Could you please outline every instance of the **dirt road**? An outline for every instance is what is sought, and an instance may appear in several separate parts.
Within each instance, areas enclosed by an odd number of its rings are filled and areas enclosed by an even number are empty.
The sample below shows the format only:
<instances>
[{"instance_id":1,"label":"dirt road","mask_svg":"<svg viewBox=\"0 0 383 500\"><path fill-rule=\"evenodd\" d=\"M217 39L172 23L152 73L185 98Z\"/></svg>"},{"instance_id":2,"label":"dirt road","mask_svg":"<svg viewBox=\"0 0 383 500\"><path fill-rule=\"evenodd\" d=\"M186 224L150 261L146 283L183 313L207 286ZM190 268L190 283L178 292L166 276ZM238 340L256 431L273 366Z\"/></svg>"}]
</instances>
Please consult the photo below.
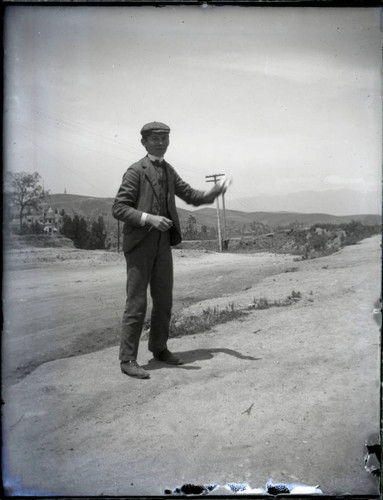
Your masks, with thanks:
<instances>
[{"instance_id":1,"label":"dirt road","mask_svg":"<svg viewBox=\"0 0 383 500\"><path fill-rule=\"evenodd\" d=\"M19 381L14 380L14 366L9 362L4 365L10 375L4 390L4 469L8 491L21 494L70 495L161 495L165 489L184 484L247 482L253 487L264 487L267 480L319 485L325 494L377 494L377 484L364 468L364 441L371 434L379 431L379 374L380 334L372 311L380 292L380 238L371 238L328 257L311 261L294 262L292 258L264 254L248 255L181 254L175 257L176 276L185 304L200 299L185 314L209 306L228 303L247 304L255 297L267 297L270 301L286 297L293 290L300 291L301 299L294 305L251 312L244 320L217 326L210 332L171 340L171 349L181 354L187 363L180 367L170 367L152 360L144 345L140 347L139 360L151 374L149 381L134 380L120 374L115 346L77 356L43 363ZM84 279L84 266L80 259L63 260L59 266L14 269L8 272L5 349L7 358L17 364L29 350L53 353L70 347L73 331L82 331L85 336L94 330L111 328L105 314L117 323L123 302L124 273L119 262L105 262L96 256L89 262L88 279ZM222 288L214 299L217 282ZM36 288L36 271L41 273Z\"/></svg>"},{"instance_id":2,"label":"dirt road","mask_svg":"<svg viewBox=\"0 0 383 500\"><path fill-rule=\"evenodd\" d=\"M7 351L3 376L13 381L21 378L43 363L65 357L88 353L118 344L120 332L120 323L125 300L125 263L122 255L99 251L94 252L66 249L40 249L14 251L6 261L4 272L5 318L4 339ZM292 266L293 256L262 254L244 255L222 254L200 251L190 251L174 250L175 274L174 312L201 300L237 292L256 283L266 276L282 272Z\"/></svg>"}]
</instances>

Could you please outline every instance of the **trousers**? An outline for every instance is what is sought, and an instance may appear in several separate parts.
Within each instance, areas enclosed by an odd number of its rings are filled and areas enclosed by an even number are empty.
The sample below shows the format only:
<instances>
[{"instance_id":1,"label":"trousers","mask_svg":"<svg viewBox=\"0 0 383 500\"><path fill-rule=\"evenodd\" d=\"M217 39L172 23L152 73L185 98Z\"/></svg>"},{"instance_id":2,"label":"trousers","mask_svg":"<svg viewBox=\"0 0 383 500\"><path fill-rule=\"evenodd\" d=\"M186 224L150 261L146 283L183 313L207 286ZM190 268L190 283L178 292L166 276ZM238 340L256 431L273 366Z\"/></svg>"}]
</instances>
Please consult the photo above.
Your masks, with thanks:
<instances>
[{"instance_id":1,"label":"trousers","mask_svg":"<svg viewBox=\"0 0 383 500\"><path fill-rule=\"evenodd\" d=\"M137 359L138 349L147 310L147 293L149 285L152 302L152 307L148 348L150 352L157 353L166 349L169 335L169 328L172 308L173 278L173 264L169 231L161 232L153 228L138 245L130 251L125 253L127 275L126 290L126 302L122 320L122 326L119 358L122 362Z\"/></svg>"}]
</instances>

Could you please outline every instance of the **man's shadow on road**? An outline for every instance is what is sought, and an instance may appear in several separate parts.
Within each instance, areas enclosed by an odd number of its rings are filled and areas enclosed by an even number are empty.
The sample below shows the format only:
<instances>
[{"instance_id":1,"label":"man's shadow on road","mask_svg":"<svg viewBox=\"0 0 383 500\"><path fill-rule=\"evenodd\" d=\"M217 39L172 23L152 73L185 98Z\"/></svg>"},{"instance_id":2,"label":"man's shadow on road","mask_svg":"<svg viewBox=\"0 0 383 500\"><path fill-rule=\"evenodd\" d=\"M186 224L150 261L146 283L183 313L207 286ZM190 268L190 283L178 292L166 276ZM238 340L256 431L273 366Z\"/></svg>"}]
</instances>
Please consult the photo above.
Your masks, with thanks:
<instances>
[{"instance_id":1,"label":"man's shadow on road","mask_svg":"<svg viewBox=\"0 0 383 500\"><path fill-rule=\"evenodd\" d=\"M188 370L198 370L202 368L199 366L185 366L196 361L204 361L212 359L216 354L221 353L236 357L240 359L255 361L262 359L244 355L234 350L225 348L212 348L210 349L197 349L173 353L183 359L184 364L180 365L171 365L152 359L143 367L146 370L154 370L164 368L174 368Z\"/></svg>"}]
</instances>

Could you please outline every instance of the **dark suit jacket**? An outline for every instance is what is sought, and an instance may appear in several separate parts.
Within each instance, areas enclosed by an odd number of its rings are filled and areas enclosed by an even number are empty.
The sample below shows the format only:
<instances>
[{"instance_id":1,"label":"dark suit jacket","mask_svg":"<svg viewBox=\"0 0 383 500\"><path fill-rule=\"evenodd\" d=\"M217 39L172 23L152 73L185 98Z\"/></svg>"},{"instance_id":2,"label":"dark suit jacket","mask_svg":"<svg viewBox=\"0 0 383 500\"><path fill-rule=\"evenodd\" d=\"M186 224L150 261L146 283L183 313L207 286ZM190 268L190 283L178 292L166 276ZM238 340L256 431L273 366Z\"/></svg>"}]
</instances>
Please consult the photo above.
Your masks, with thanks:
<instances>
[{"instance_id":1,"label":"dark suit jacket","mask_svg":"<svg viewBox=\"0 0 383 500\"><path fill-rule=\"evenodd\" d=\"M160 211L159 196L159 186L155 169L147 156L128 168L123 177L123 181L117 194L112 209L112 213L115 218L124 222L123 233L123 251L127 252L133 249L146 235L150 229L150 225L141 226L140 221L143 212L159 216ZM181 229L175 203L175 195L187 203L197 206L207 203L204 192L195 190L188 184L182 180L170 164L165 162L168 184L168 209L173 226L170 230L170 239L172 246L181 242Z\"/></svg>"}]
</instances>

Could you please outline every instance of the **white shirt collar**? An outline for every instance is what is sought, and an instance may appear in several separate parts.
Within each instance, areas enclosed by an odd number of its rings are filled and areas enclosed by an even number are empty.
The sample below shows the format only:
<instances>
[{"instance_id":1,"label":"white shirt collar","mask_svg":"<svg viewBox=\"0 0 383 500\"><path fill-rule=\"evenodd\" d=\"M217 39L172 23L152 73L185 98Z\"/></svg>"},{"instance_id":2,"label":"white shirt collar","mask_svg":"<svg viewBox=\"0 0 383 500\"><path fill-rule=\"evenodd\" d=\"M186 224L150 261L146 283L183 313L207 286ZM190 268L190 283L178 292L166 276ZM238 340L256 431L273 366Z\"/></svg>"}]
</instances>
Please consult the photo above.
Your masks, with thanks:
<instances>
[{"instance_id":1,"label":"white shirt collar","mask_svg":"<svg viewBox=\"0 0 383 500\"><path fill-rule=\"evenodd\" d=\"M148 153L147 155L152 162L154 161L158 161L162 162L164 159L164 157L159 157L152 155Z\"/></svg>"}]
</instances>

